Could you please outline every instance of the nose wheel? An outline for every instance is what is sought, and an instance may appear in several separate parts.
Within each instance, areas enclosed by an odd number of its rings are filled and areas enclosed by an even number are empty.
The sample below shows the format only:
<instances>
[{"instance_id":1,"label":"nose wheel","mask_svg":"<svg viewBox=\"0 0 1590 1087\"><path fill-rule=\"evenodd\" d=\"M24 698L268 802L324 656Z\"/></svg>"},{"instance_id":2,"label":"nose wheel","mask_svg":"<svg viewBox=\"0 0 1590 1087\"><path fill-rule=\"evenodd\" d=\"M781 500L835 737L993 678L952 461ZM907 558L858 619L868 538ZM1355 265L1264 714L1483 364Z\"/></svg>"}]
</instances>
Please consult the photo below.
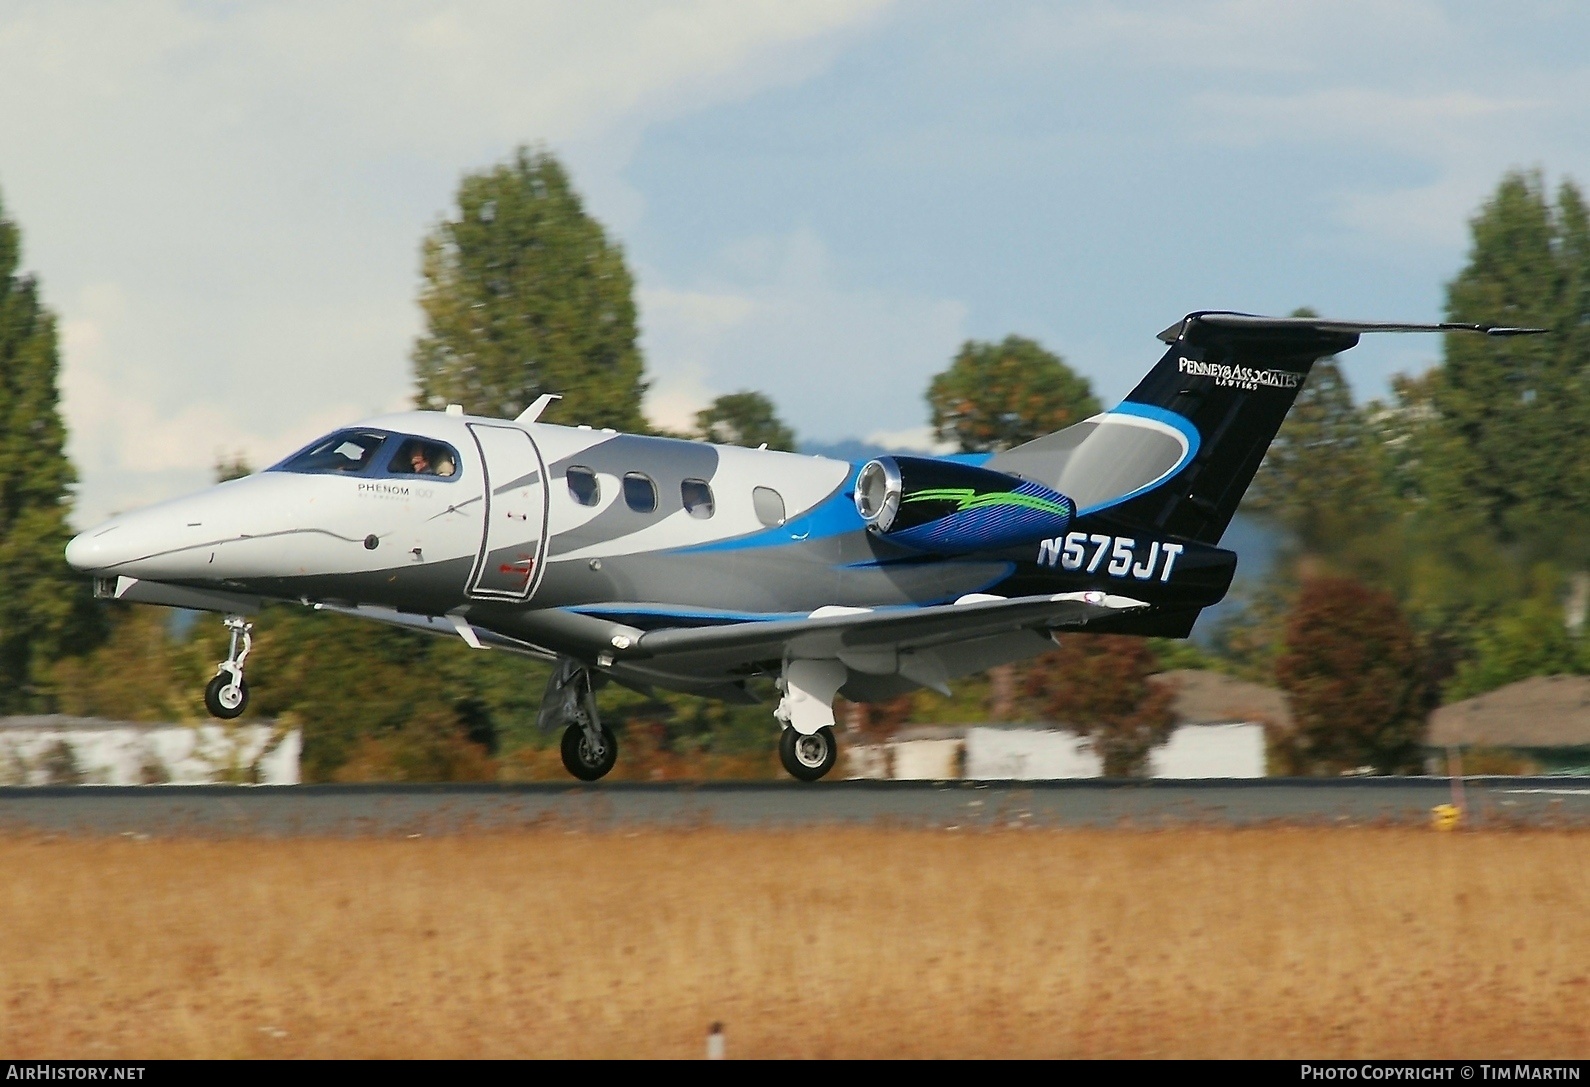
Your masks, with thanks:
<instances>
[{"instance_id":1,"label":"nose wheel","mask_svg":"<svg viewBox=\"0 0 1590 1087\"><path fill-rule=\"evenodd\" d=\"M252 625L239 616L226 616L225 625L230 634L228 658L218 666L218 673L205 687L205 706L212 716L224 719L234 719L241 715L247 707L249 694L243 671L243 667L252 645L251 633Z\"/></svg>"},{"instance_id":2,"label":"nose wheel","mask_svg":"<svg viewBox=\"0 0 1590 1087\"><path fill-rule=\"evenodd\" d=\"M566 769L577 779L588 782L598 780L609 772L616 762L618 747L613 731L600 722L594 697L594 683L590 670L580 662L568 657L561 657L545 691L537 720L544 730L560 724L566 725L561 742L561 757Z\"/></svg>"}]
</instances>

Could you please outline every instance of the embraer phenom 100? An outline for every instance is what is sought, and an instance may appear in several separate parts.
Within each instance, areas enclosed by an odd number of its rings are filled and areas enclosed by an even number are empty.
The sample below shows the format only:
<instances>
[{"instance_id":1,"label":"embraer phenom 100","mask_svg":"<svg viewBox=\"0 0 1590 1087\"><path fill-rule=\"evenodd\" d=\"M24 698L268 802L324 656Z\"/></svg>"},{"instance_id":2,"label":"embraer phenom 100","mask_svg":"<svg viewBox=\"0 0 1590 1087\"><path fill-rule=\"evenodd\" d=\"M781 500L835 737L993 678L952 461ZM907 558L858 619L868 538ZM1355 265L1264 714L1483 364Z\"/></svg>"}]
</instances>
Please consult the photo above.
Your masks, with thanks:
<instances>
[{"instance_id":1,"label":"embraer phenom 100","mask_svg":"<svg viewBox=\"0 0 1590 1087\"><path fill-rule=\"evenodd\" d=\"M750 678L775 677L782 763L796 779L817 780L835 763L833 697L875 702L1043 652L1060 633L1097 632L1186 637L1203 609L1223 599L1238 557L1217 545L1315 360L1350 349L1364 332L1464 331L1506 336L1539 330L1478 325L1366 323L1200 311L1160 335L1170 348L1119 407L996 455L884 456L858 466L827 458L538 423L546 396L512 421L468 416L457 410L387 414L329 435L265 471L110 520L74 538L65 555L107 597L223 613L232 649L205 691L210 712L230 719L245 709L250 616L266 601L290 601L553 661L539 716L543 727L563 726L563 761L577 779L597 780L613 767L618 745L598 717L592 691L607 678L642 691L652 687L751 702Z\"/></svg>"}]
</instances>

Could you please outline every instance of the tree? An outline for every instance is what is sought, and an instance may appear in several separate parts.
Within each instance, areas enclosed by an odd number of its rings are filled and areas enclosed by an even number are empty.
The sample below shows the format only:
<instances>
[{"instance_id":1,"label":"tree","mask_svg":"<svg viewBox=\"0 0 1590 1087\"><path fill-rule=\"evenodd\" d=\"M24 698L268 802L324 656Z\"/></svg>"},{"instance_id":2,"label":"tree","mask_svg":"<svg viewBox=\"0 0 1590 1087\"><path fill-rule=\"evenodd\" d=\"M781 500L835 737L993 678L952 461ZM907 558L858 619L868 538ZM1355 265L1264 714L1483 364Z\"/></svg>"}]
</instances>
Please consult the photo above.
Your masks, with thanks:
<instances>
[{"instance_id":1,"label":"tree","mask_svg":"<svg viewBox=\"0 0 1590 1087\"><path fill-rule=\"evenodd\" d=\"M1350 578L1319 577L1304 583L1287 622L1283 651L1276 663L1276 679L1289 696L1294 730L1282 742L1284 756L1301 772L1332 774L1369 766L1379 773L1416 772L1430 699L1425 657L1417 636L1393 598Z\"/></svg>"},{"instance_id":2,"label":"tree","mask_svg":"<svg viewBox=\"0 0 1590 1087\"><path fill-rule=\"evenodd\" d=\"M65 431L58 407L57 374L59 369L55 318L41 303L36 280L19 274L21 232L0 210L0 713L39 708L47 697L47 675L53 663L70 649L85 648L95 640L99 628L88 585L65 564L64 548L72 535L67 519L75 473L64 452Z\"/></svg>"},{"instance_id":3,"label":"tree","mask_svg":"<svg viewBox=\"0 0 1590 1087\"><path fill-rule=\"evenodd\" d=\"M1471 637L1471 656L1459 666L1443 694L1447 701L1456 701L1483 693L1531 676L1581 673L1587 670L1585 647L1564 621L1560 580L1550 567L1542 566L1533 571L1534 591L1512 602L1488 621L1478 624Z\"/></svg>"},{"instance_id":4,"label":"tree","mask_svg":"<svg viewBox=\"0 0 1590 1087\"><path fill-rule=\"evenodd\" d=\"M1167 687L1149 680L1161 667L1147 639L1117 635L1082 635L1066 638L1059 649L1036 660L1026 676L1026 694L1039 704L1045 716L1083 735L1103 760L1104 774L1109 777L1143 776L1151 750L1167 741L1176 724L1170 707L1175 694Z\"/></svg>"},{"instance_id":5,"label":"tree","mask_svg":"<svg viewBox=\"0 0 1590 1087\"><path fill-rule=\"evenodd\" d=\"M544 418L633 431L644 430L642 364L637 345L633 283L620 249L585 211L562 166L548 153L520 148L509 162L463 179L457 195L457 217L440 222L423 243L421 304L428 326L413 352L420 406L435 409L457 402L473 413L510 419L543 393L561 394Z\"/></svg>"},{"instance_id":6,"label":"tree","mask_svg":"<svg viewBox=\"0 0 1590 1087\"><path fill-rule=\"evenodd\" d=\"M214 469L214 478L217 483L243 478L254 473L254 469L243 452L239 451L231 454L218 453Z\"/></svg>"},{"instance_id":7,"label":"tree","mask_svg":"<svg viewBox=\"0 0 1590 1087\"><path fill-rule=\"evenodd\" d=\"M778 418L773 404L765 395L748 390L721 396L696 415L697 436L709 442L754 448L764 444L771 450L795 451L796 439L793 430Z\"/></svg>"},{"instance_id":8,"label":"tree","mask_svg":"<svg viewBox=\"0 0 1590 1087\"><path fill-rule=\"evenodd\" d=\"M940 440L955 442L963 453L1003 450L1063 428L1101 411L1087 380L1074 372L1057 356L1032 340L1012 335L999 344L967 340L949 367L934 377L927 393L933 429Z\"/></svg>"},{"instance_id":9,"label":"tree","mask_svg":"<svg viewBox=\"0 0 1590 1087\"><path fill-rule=\"evenodd\" d=\"M1473 510L1503 539L1528 543L1535 552L1562 547L1575 562L1586 558L1590 503L1590 397L1590 219L1579 189L1570 180L1561 184L1553 207L1539 174L1510 173L1471 224L1473 243L1466 267L1447 288L1447 320L1537 326L1551 330L1548 336L1506 338L1448 335L1442 367L1429 395L1435 418L1421 456L1426 493L1436 505L1453 510Z\"/></svg>"},{"instance_id":10,"label":"tree","mask_svg":"<svg viewBox=\"0 0 1590 1087\"><path fill-rule=\"evenodd\" d=\"M957 444L961 452L983 452L1003 450L1066 427L1102 410L1086 379L1073 372L1061 359L1033 340L1011 334L1001 343L966 341L947 369L934 376L926 393L936 438ZM1015 710L1016 667L1002 664L989 670L991 719L1010 720Z\"/></svg>"},{"instance_id":11,"label":"tree","mask_svg":"<svg viewBox=\"0 0 1590 1087\"><path fill-rule=\"evenodd\" d=\"M1389 510L1390 502L1381 447L1364 411L1356 405L1339 364L1334 357L1317 361L1264 459L1244 501L1245 507L1268 516L1290 531L1305 552L1326 553L1339 548L1346 539L1380 520ZM1314 311L1300 308L1292 316L1315 317Z\"/></svg>"}]
</instances>

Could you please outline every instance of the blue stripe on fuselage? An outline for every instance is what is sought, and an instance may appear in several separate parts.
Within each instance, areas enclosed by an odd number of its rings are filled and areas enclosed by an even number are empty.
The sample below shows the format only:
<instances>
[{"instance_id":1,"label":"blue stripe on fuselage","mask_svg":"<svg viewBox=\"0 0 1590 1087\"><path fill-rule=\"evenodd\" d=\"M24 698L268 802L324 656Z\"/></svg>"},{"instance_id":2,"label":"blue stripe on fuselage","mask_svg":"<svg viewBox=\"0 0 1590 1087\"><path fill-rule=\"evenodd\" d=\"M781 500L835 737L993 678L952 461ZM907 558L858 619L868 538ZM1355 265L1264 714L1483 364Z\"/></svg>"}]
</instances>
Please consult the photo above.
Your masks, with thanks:
<instances>
[{"instance_id":1,"label":"blue stripe on fuselage","mask_svg":"<svg viewBox=\"0 0 1590 1087\"><path fill-rule=\"evenodd\" d=\"M851 465L845 482L831 495L816 506L781 525L737 537L675 549L671 554L685 554L773 547L830 538L865 529L865 523L856 510L853 495L857 476L866 462ZM937 459L979 467L992 457L992 453L952 454Z\"/></svg>"}]
</instances>

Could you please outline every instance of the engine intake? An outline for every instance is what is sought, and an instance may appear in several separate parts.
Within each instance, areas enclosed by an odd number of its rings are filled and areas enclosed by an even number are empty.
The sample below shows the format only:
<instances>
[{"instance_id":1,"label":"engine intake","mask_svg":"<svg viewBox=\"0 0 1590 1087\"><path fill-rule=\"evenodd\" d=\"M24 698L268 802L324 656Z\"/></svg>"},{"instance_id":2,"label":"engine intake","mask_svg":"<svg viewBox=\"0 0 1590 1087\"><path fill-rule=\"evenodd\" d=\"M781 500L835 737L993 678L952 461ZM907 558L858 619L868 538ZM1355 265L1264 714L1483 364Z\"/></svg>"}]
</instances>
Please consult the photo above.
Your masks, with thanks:
<instances>
[{"instance_id":1,"label":"engine intake","mask_svg":"<svg viewBox=\"0 0 1590 1087\"><path fill-rule=\"evenodd\" d=\"M869 461L859 472L854 496L857 510L872 531L906 547L939 554L958 554L1009 547L1063 534L1074 515L1075 505L1069 498L1045 486L1002 473L936 459L889 456Z\"/></svg>"}]
</instances>

